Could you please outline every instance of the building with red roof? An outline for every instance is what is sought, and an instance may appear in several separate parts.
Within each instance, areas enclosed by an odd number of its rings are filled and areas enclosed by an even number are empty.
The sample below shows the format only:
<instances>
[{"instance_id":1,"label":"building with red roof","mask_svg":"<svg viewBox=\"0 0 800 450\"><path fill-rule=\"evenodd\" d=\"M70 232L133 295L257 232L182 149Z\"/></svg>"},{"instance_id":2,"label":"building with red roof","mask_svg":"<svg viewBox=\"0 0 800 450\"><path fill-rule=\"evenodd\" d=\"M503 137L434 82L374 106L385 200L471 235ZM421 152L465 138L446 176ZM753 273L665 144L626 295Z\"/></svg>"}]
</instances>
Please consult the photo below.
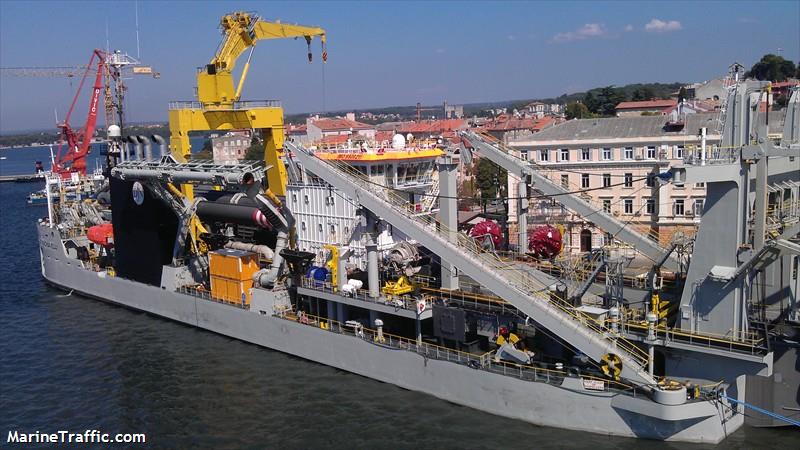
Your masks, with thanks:
<instances>
[{"instance_id":1,"label":"building with red roof","mask_svg":"<svg viewBox=\"0 0 800 450\"><path fill-rule=\"evenodd\" d=\"M644 113L657 114L665 114L677 105L677 99L662 100L652 99L651 100L639 101L628 101L619 103L616 107L616 113L618 117L625 117L640 116Z\"/></svg>"},{"instance_id":2,"label":"building with red roof","mask_svg":"<svg viewBox=\"0 0 800 450\"><path fill-rule=\"evenodd\" d=\"M309 142L321 142L325 138L329 136L339 135L348 137L357 135L371 140L375 138L376 128L375 126L355 121L353 113L349 113L343 118L339 117L333 118L309 118L306 123L307 129L307 138Z\"/></svg>"}]
</instances>

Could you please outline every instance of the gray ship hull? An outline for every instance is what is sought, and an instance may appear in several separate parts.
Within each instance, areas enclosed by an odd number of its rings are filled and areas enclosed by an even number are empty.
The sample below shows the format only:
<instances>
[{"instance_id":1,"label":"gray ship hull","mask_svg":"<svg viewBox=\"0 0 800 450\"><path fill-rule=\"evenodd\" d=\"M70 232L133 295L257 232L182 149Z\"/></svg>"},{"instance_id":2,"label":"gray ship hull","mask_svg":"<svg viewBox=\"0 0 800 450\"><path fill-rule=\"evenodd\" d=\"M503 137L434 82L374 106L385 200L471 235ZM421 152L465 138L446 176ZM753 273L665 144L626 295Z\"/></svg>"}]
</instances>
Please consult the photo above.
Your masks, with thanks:
<instances>
[{"instance_id":1,"label":"gray ship hull","mask_svg":"<svg viewBox=\"0 0 800 450\"><path fill-rule=\"evenodd\" d=\"M386 348L355 336L335 333L293 321L111 276L84 268L80 261L67 256L57 231L42 224L38 226L43 277L49 283L84 295L146 312L391 384L432 395L457 404L539 425L610 435L687 442L717 443L743 425L744 417L722 402L696 402L673 406L660 405L643 396L635 397L611 391L586 390L579 379L565 378L561 385L527 381L509 376L474 369L464 365L428 358L413 352Z\"/></svg>"}]
</instances>

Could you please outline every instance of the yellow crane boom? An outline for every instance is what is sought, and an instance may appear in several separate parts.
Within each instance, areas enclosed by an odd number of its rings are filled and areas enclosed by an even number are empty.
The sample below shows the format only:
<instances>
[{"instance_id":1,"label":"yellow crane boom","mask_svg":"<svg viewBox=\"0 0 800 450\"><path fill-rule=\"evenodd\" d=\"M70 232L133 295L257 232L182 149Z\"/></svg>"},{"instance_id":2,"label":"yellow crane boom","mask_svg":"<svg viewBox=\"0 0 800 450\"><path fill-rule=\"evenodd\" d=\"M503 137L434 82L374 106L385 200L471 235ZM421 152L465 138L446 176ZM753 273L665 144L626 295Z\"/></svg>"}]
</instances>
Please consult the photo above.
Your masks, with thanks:
<instances>
[{"instance_id":1,"label":"yellow crane boom","mask_svg":"<svg viewBox=\"0 0 800 450\"><path fill-rule=\"evenodd\" d=\"M283 110L279 103L274 101L256 102L240 102L241 91L247 74L254 47L258 41L272 39L303 38L307 44L311 61L310 44L315 37L319 37L323 47L322 60L328 59L325 51L326 33L322 28L263 21L256 14L245 12L236 12L223 16L220 22L223 38L211 62L197 72L197 102L171 102L169 113L171 154L179 161L186 161L191 153L189 133L199 131L246 129L260 130L265 149L265 162L268 168L267 177L269 190L280 197L285 195L287 176L285 167L282 161L284 135ZM238 59L249 48L250 53L235 91L232 72ZM183 191L188 197L192 195L190 186L184 186Z\"/></svg>"},{"instance_id":2,"label":"yellow crane boom","mask_svg":"<svg viewBox=\"0 0 800 450\"><path fill-rule=\"evenodd\" d=\"M263 21L256 15L245 12L236 12L222 17L220 23L223 33L223 39L216 54L209 64L198 73L198 98L201 103L212 105L226 105L239 100L242 88L248 72L253 49L258 41L273 39L304 38L309 48L314 37L319 37L323 45L326 43L326 32L323 28ZM232 72L238 59L249 47L250 53L235 91L233 81Z\"/></svg>"}]
</instances>

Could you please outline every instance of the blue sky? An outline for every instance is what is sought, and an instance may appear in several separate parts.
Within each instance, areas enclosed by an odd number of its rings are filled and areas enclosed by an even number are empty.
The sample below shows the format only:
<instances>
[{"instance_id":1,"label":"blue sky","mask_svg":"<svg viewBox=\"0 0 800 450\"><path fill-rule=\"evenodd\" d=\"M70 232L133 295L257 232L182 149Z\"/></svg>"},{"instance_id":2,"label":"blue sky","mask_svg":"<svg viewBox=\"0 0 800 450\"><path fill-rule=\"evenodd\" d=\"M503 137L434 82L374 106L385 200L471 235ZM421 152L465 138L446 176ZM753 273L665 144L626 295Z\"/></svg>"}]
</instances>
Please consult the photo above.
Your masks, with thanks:
<instances>
[{"instance_id":1,"label":"blue sky","mask_svg":"<svg viewBox=\"0 0 800 450\"><path fill-rule=\"evenodd\" d=\"M142 77L131 80L128 101L129 121L166 120L167 101L192 99L196 68L209 62L219 42L218 19L231 10L254 10L267 19L321 26L327 30L329 59L324 71L327 110L416 104L461 103L511 99L548 97L604 85L643 82L701 81L722 75L734 60L748 67L765 53L779 53L796 62L800 59L800 2L461 2L260 2L138 1L141 60L163 74L160 80ZM105 48L107 22L112 47L136 55L135 2L118 1L86 2L1 0L0 5L0 67L85 65L93 47ZM288 113L319 111L323 109L323 73L318 46L314 46L315 64L308 65L304 41L264 41L256 48L243 99L281 99ZM77 84L64 79L4 77L0 79L0 132L53 127L54 107L63 118ZM81 103L74 123L78 124L86 117Z\"/></svg>"}]
</instances>

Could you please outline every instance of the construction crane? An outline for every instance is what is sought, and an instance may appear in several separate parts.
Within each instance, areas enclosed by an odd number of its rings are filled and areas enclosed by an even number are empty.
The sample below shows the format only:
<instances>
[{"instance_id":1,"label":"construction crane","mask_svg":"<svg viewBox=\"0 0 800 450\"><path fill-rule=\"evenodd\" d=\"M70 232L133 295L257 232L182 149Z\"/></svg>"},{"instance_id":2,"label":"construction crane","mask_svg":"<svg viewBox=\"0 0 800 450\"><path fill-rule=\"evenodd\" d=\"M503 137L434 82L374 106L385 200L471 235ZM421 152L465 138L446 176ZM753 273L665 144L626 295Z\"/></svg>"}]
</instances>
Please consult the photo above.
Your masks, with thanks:
<instances>
[{"instance_id":1,"label":"construction crane","mask_svg":"<svg viewBox=\"0 0 800 450\"><path fill-rule=\"evenodd\" d=\"M118 50L110 53L94 49L88 65L76 66L27 67L0 67L0 77L49 77L82 78L64 121L56 125L61 131L57 157L55 158L52 170L64 177L70 177L72 173L85 174L86 168L85 158L90 152L91 139L95 131L100 93L104 94L105 127L115 124L123 126L123 112L124 94L126 90L123 79L124 72L131 67L133 75L150 75L154 78L160 78L160 74L148 66L141 66L139 61ZM86 78L91 73L95 73L95 80L89 104L89 110L85 126L76 132L70 126L70 119Z\"/></svg>"},{"instance_id":2,"label":"construction crane","mask_svg":"<svg viewBox=\"0 0 800 450\"><path fill-rule=\"evenodd\" d=\"M95 131L99 99L103 88L103 75L105 71L105 55L102 51L95 49L86 68L70 107L63 122L57 125L61 129L61 133L57 155L53 163L52 171L67 179L73 172L82 175L86 174L86 164L85 159L90 151L91 141ZM95 70L96 76L89 103L85 126L76 132L71 128L69 122L82 88L95 60L97 65ZM66 141L66 152L64 152L64 145Z\"/></svg>"},{"instance_id":3,"label":"construction crane","mask_svg":"<svg viewBox=\"0 0 800 450\"><path fill-rule=\"evenodd\" d=\"M192 153L188 133L196 131L243 129L260 129L265 148L265 161L268 168L267 177L270 191L279 196L284 196L287 179L286 170L282 161L284 133L283 120L283 110L277 101L240 102L241 91L248 73L254 48L258 41L273 39L304 38L309 49L308 55L310 63L312 58L310 47L313 38L319 37L322 43L322 60L327 61L327 54L325 50L326 32L321 28L264 21L256 14L245 12L235 12L224 16L220 21L223 37L216 53L209 63L197 72L197 102L171 102L169 113L171 154L177 161L186 161ZM232 71L238 58L249 48L250 52L235 89ZM183 187L185 193L191 197L191 186Z\"/></svg>"}]
</instances>

